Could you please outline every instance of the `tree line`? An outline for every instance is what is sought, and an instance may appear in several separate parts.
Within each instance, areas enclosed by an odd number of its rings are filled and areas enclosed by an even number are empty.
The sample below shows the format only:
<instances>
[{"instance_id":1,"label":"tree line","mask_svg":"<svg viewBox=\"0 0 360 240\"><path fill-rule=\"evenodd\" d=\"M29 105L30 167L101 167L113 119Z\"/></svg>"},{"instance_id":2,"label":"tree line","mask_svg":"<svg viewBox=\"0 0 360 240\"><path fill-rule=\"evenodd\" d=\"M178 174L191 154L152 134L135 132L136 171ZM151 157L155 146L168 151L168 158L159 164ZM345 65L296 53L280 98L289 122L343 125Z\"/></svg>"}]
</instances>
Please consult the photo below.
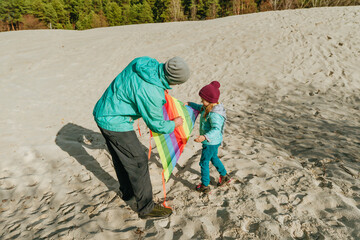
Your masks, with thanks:
<instances>
[{"instance_id":1,"label":"tree line","mask_svg":"<svg viewBox=\"0 0 360 240\"><path fill-rule=\"evenodd\" d=\"M146 23L212 19L220 17L265 11L276 10L315 7L360 5L360 0L0 0L0 31L5 31L27 29L40 29L44 28L59 29L68 29L83 30L92 28L133 24Z\"/></svg>"}]
</instances>

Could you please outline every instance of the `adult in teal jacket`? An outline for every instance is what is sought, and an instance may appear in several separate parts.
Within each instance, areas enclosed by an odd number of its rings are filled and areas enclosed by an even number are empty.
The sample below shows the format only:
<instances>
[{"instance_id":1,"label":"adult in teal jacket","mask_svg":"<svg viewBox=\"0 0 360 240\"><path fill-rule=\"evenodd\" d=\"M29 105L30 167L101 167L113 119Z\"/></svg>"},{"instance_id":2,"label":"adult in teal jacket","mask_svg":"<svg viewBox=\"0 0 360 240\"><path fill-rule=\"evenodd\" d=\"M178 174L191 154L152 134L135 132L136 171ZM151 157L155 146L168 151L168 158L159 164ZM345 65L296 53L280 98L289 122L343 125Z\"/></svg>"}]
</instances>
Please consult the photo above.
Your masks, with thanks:
<instances>
[{"instance_id":1,"label":"adult in teal jacket","mask_svg":"<svg viewBox=\"0 0 360 240\"><path fill-rule=\"evenodd\" d=\"M185 61L179 57L170 58L166 63L160 63L155 59L148 57L140 57L133 60L113 81L96 104L93 112L94 118L98 126L106 141L107 146L112 158L120 186L120 195L124 201L130 200L134 196L136 200L138 213L140 218L163 218L171 215L171 210L153 202L152 187L148 167L148 160L134 131L133 126L134 120L142 118L151 131L159 133L170 133L177 127L182 125L183 119L180 117L165 122L163 115L162 106L166 103L164 91L170 89L170 85L175 85L183 83L188 80L190 73L189 69Z\"/></svg>"}]
</instances>

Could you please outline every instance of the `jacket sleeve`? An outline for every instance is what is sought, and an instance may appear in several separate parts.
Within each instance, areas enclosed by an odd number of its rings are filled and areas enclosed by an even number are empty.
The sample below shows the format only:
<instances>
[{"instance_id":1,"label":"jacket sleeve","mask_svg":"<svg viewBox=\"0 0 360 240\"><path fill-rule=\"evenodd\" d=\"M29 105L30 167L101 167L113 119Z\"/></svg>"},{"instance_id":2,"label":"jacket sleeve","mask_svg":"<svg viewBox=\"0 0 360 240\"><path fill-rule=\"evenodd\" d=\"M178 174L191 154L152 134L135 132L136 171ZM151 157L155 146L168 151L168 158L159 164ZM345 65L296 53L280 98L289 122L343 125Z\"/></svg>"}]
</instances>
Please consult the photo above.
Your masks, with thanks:
<instances>
[{"instance_id":1,"label":"jacket sleeve","mask_svg":"<svg viewBox=\"0 0 360 240\"><path fill-rule=\"evenodd\" d=\"M220 114L214 113L210 113L209 115L209 119L211 127L211 128L205 135L206 139L210 142L217 137L222 134L222 128L224 123L224 119Z\"/></svg>"},{"instance_id":2,"label":"jacket sleeve","mask_svg":"<svg viewBox=\"0 0 360 240\"><path fill-rule=\"evenodd\" d=\"M194 103L193 102L189 102L188 105L194 109L198 111L201 111L201 109L203 105Z\"/></svg>"},{"instance_id":3,"label":"jacket sleeve","mask_svg":"<svg viewBox=\"0 0 360 240\"><path fill-rule=\"evenodd\" d=\"M162 108L165 103L165 99L158 90L154 90L154 88L150 88L148 89L144 89L137 93L135 96L136 103L138 110L147 126L149 127L151 131L158 133L165 134L170 133L174 131L175 125L174 121L164 121L163 110Z\"/></svg>"}]
</instances>

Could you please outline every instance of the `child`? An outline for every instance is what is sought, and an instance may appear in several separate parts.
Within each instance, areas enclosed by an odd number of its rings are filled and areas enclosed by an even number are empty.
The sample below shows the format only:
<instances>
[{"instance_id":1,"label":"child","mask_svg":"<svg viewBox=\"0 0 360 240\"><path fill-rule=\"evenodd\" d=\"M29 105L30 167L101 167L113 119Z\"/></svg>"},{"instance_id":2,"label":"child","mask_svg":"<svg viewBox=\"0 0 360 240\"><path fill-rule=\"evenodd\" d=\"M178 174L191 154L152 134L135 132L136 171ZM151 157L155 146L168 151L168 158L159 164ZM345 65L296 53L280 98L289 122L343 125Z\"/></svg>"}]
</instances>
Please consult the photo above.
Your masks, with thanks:
<instances>
[{"instance_id":1,"label":"child","mask_svg":"<svg viewBox=\"0 0 360 240\"><path fill-rule=\"evenodd\" d=\"M206 193L210 191L209 182L210 184L209 162L211 161L216 168L220 175L218 186L222 186L223 185L231 180L224 166L218 156L218 149L223 139L224 125L226 118L226 112L223 105L218 102L220 94L219 88L221 84L217 81L213 81L208 85L204 86L199 92L201 99L202 105L190 102L187 104L191 107L201 112L200 123L200 136L195 139L196 142L202 142L202 153L200 161L201 173L201 182L203 182L195 187L197 191Z\"/></svg>"}]
</instances>

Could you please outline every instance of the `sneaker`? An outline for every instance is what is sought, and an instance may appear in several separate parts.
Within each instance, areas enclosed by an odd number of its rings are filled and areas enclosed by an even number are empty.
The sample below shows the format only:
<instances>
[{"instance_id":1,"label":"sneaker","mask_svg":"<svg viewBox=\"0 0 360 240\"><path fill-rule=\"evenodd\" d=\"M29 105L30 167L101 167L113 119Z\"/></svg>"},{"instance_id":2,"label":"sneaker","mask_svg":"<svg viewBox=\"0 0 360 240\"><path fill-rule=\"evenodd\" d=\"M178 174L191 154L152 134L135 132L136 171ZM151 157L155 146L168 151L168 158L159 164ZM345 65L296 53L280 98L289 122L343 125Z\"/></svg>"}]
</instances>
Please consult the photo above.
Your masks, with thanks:
<instances>
[{"instance_id":1,"label":"sneaker","mask_svg":"<svg viewBox=\"0 0 360 240\"><path fill-rule=\"evenodd\" d=\"M219 181L217 185L217 186L221 186L225 185L225 184L230 182L231 180L230 176L227 174L224 176L220 176Z\"/></svg>"},{"instance_id":2,"label":"sneaker","mask_svg":"<svg viewBox=\"0 0 360 240\"><path fill-rule=\"evenodd\" d=\"M208 186L204 186L202 183L196 186L196 191L200 192L207 193L210 191L210 187Z\"/></svg>"},{"instance_id":3,"label":"sneaker","mask_svg":"<svg viewBox=\"0 0 360 240\"><path fill-rule=\"evenodd\" d=\"M161 204L155 204L155 205L152 211L146 214L139 214L139 217L142 219L151 219L149 218L156 219L160 219L168 217L172 214L172 210L171 208L167 208L165 207Z\"/></svg>"}]
</instances>

